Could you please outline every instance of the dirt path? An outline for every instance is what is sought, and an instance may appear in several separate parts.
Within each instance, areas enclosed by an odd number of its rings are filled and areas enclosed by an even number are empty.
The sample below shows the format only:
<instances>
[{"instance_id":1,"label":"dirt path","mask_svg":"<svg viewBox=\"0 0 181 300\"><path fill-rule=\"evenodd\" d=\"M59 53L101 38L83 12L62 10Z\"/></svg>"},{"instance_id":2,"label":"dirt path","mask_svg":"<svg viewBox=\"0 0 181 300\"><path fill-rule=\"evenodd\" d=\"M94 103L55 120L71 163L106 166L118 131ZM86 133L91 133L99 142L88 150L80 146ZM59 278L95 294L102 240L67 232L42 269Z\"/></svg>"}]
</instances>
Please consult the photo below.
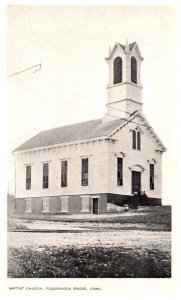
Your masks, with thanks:
<instances>
[{"instance_id":1,"label":"dirt path","mask_svg":"<svg viewBox=\"0 0 181 300\"><path fill-rule=\"evenodd\" d=\"M87 246L85 245L94 246L102 246L106 247L119 246L135 248L138 247L149 248L151 249L156 248L162 251L166 252L170 252L171 248L171 232L162 232L131 230L126 230L122 231L96 232L69 233L43 233L21 232L8 232L8 247L29 247L38 248L46 245L49 246L60 246L65 247L74 245L79 246Z\"/></svg>"},{"instance_id":2,"label":"dirt path","mask_svg":"<svg viewBox=\"0 0 181 300\"><path fill-rule=\"evenodd\" d=\"M19 220L15 222L14 230L16 228L31 230L50 230L57 231L55 230L74 231L105 231L128 230L132 229L143 230L147 230L158 231L158 225L156 224L149 224L149 226L146 224L140 223L134 224L136 223L107 223L97 222L99 223L93 222L86 222L86 221L82 223L80 222L65 222L43 221L42 220L36 221L28 222L25 220ZM159 224L160 231L161 230L165 230L165 225L161 225ZM13 230L13 225L12 228Z\"/></svg>"}]
</instances>

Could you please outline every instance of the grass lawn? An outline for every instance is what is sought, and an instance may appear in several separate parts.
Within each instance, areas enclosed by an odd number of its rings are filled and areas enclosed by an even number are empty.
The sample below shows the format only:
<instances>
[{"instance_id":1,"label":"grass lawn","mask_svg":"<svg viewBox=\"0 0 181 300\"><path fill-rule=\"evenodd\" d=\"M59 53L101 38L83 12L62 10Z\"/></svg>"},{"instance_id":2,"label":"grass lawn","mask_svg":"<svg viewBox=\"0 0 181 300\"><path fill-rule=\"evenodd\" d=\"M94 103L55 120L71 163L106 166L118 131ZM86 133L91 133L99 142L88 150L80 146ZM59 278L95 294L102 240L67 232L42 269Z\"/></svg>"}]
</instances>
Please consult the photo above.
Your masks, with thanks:
<instances>
[{"instance_id":1,"label":"grass lawn","mask_svg":"<svg viewBox=\"0 0 181 300\"><path fill-rule=\"evenodd\" d=\"M84 247L80 248L76 247L65 248L55 247L45 247L42 251L20 248L19 249L13 248L9 249L8 264L8 277L13 278L167 278L171 277L171 268L170 255L165 252L161 252L157 249L145 249L139 248L133 249L121 247L110 248L96 247Z\"/></svg>"},{"instance_id":2,"label":"grass lawn","mask_svg":"<svg viewBox=\"0 0 181 300\"><path fill-rule=\"evenodd\" d=\"M73 216L64 216L56 214L41 214L37 215L31 214L12 214L9 218L9 223L13 227L16 220L26 220L27 223L32 222L36 220L42 220L58 222L76 222L83 223L87 222L94 223L107 223L128 224L132 224L131 229L140 229L140 224L144 224L144 230L158 230L171 231L171 206L159 206L155 207L141 207L137 210L130 210L128 216L124 212L117 214L118 213L113 213L102 216L100 215L96 215L96 218L92 218L92 216L87 216L85 220L84 216L78 218ZM129 229L129 227L125 227L125 229Z\"/></svg>"}]
</instances>

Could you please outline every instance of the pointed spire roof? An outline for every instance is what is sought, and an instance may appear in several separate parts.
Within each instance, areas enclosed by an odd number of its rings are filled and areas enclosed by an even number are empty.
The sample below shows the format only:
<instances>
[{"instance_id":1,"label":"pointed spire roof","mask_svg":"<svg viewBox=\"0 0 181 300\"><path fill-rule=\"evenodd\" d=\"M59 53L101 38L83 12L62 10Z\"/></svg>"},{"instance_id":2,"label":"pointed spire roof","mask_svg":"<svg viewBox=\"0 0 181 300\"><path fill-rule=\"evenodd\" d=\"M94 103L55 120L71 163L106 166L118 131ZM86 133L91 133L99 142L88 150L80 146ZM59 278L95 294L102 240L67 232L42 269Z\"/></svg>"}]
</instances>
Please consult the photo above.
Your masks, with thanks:
<instances>
[{"instance_id":1,"label":"pointed spire roof","mask_svg":"<svg viewBox=\"0 0 181 300\"><path fill-rule=\"evenodd\" d=\"M126 41L126 45L121 44L116 42L112 50L109 52L109 56L104 59L109 60L112 56L114 52L117 47L121 47L122 49L125 53L130 52L132 52L136 47L140 58L141 59L143 60L143 57L142 57L138 46L136 42L128 43L127 39Z\"/></svg>"}]
</instances>

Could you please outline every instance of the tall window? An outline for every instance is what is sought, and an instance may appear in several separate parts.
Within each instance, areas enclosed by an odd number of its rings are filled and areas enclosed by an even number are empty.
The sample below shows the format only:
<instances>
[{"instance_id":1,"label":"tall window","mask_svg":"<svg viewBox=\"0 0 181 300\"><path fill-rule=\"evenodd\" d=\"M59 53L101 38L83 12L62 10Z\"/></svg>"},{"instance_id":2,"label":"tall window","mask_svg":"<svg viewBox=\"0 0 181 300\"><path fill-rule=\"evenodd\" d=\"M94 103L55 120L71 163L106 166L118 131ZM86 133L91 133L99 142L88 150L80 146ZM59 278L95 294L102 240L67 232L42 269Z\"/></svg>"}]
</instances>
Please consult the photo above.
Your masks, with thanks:
<instances>
[{"instance_id":1,"label":"tall window","mask_svg":"<svg viewBox=\"0 0 181 300\"><path fill-rule=\"evenodd\" d=\"M137 62L135 57L131 57L131 81L136 84L137 84Z\"/></svg>"},{"instance_id":2,"label":"tall window","mask_svg":"<svg viewBox=\"0 0 181 300\"><path fill-rule=\"evenodd\" d=\"M29 166L26 166L26 190L30 190L31 188L31 165L27 165Z\"/></svg>"},{"instance_id":3,"label":"tall window","mask_svg":"<svg viewBox=\"0 0 181 300\"><path fill-rule=\"evenodd\" d=\"M67 187L67 161L61 161L61 187Z\"/></svg>"},{"instance_id":4,"label":"tall window","mask_svg":"<svg viewBox=\"0 0 181 300\"><path fill-rule=\"evenodd\" d=\"M141 135L140 131L137 131L137 150L140 150L141 148Z\"/></svg>"},{"instance_id":5,"label":"tall window","mask_svg":"<svg viewBox=\"0 0 181 300\"><path fill-rule=\"evenodd\" d=\"M121 83L122 81L122 58L120 57L116 57L114 61L114 84Z\"/></svg>"},{"instance_id":6,"label":"tall window","mask_svg":"<svg viewBox=\"0 0 181 300\"><path fill-rule=\"evenodd\" d=\"M117 160L117 185L122 186L123 184L123 158L118 157Z\"/></svg>"},{"instance_id":7,"label":"tall window","mask_svg":"<svg viewBox=\"0 0 181 300\"><path fill-rule=\"evenodd\" d=\"M48 188L49 184L49 167L48 163L43 163L43 189Z\"/></svg>"},{"instance_id":8,"label":"tall window","mask_svg":"<svg viewBox=\"0 0 181 300\"><path fill-rule=\"evenodd\" d=\"M141 134L140 132L137 128L133 130L132 133L132 145L133 149L140 150L141 150Z\"/></svg>"},{"instance_id":9,"label":"tall window","mask_svg":"<svg viewBox=\"0 0 181 300\"><path fill-rule=\"evenodd\" d=\"M82 163L81 178L81 185L83 186L87 186L88 184L88 158L82 158Z\"/></svg>"},{"instance_id":10,"label":"tall window","mask_svg":"<svg viewBox=\"0 0 181 300\"><path fill-rule=\"evenodd\" d=\"M154 164L150 164L150 189L153 190L154 190Z\"/></svg>"},{"instance_id":11,"label":"tall window","mask_svg":"<svg viewBox=\"0 0 181 300\"><path fill-rule=\"evenodd\" d=\"M136 130L133 130L132 133L132 139L133 145L133 149L136 149L136 137L137 133Z\"/></svg>"}]
</instances>

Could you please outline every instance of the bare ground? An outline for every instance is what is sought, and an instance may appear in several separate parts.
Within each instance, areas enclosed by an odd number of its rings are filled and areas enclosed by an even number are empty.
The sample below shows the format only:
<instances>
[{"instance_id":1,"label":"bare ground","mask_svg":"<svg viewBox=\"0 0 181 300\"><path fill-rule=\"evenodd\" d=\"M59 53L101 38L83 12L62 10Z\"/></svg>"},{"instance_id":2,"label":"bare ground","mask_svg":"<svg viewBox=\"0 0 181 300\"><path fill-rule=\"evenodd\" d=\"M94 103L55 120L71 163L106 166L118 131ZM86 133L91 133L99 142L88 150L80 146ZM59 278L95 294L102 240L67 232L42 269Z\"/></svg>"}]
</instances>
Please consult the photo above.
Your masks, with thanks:
<instances>
[{"instance_id":1,"label":"bare ground","mask_svg":"<svg viewBox=\"0 0 181 300\"><path fill-rule=\"evenodd\" d=\"M125 230L123 231L97 232L68 233L53 233L19 232L8 232L8 247L16 247L14 248L24 247L43 248L44 245L51 246L55 246L66 247L75 245L76 246L97 246L112 247L118 246L129 247L133 248L140 247L148 248L149 249L156 248L162 251L170 252L171 246L171 233L169 232L136 231L138 230L130 231Z\"/></svg>"},{"instance_id":2,"label":"bare ground","mask_svg":"<svg viewBox=\"0 0 181 300\"><path fill-rule=\"evenodd\" d=\"M36 217L35 215L27 215L26 219L24 215L18 216L14 215L9 218L9 229L13 231L20 230L20 232L9 232L8 235L8 247L33 247L38 248L44 245L51 245L68 247L72 245L83 246L89 245L94 246L102 245L106 247L117 246L141 247L158 248L162 251L163 250L170 251L171 247L171 234L170 230L171 226L171 207L167 206L163 206L161 207L141 207L137 210L132 210L128 212L111 214L95 215L72 215L66 216L54 215L44 215ZM31 232L21 232L23 230ZM42 229L46 232L41 232Z\"/></svg>"}]
</instances>

